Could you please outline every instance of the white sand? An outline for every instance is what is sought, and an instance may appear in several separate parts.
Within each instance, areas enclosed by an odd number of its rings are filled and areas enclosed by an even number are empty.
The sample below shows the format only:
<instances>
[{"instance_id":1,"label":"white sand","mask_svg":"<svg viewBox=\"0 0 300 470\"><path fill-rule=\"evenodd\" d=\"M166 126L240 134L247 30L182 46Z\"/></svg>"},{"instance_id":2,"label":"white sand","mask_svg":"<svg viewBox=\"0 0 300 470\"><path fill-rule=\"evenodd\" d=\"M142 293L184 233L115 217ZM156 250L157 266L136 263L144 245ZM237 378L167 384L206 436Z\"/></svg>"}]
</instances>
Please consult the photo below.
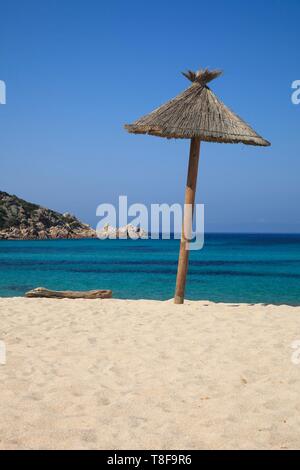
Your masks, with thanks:
<instances>
[{"instance_id":1,"label":"white sand","mask_svg":"<svg viewBox=\"0 0 300 470\"><path fill-rule=\"evenodd\" d=\"M169 302L104 300L49 300L12 298L0 300L0 339L5 341L7 349L7 364L0 366L0 449L7 449L242 449L300 449L300 367L291 362L291 343L300 338L300 308L253 305L234 306L204 302L188 302L182 307Z\"/></svg>"}]
</instances>

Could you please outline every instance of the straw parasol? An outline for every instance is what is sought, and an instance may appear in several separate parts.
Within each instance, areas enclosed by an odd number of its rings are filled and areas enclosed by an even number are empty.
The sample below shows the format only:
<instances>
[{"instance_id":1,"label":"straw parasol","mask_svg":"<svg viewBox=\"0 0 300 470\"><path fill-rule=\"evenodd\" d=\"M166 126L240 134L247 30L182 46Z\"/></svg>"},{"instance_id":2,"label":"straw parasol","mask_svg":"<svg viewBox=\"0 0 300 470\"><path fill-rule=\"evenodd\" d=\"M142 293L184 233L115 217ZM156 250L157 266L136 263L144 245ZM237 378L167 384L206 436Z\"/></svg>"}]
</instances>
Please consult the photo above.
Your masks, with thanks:
<instances>
[{"instance_id":1,"label":"straw parasol","mask_svg":"<svg viewBox=\"0 0 300 470\"><path fill-rule=\"evenodd\" d=\"M175 298L175 303L182 304L184 300L189 251L189 238L185 235L191 232L198 168L201 141L224 143L242 143L247 145L264 146L270 146L269 142L256 133L248 124L224 105L209 88L207 84L222 74L219 70L207 70L189 71L182 74L192 82L191 86L173 99L131 124L124 125L128 132L136 134L146 134L168 138L191 139L188 172L185 197L185 207L177 276Z\"/></svg>"}]
</instances>

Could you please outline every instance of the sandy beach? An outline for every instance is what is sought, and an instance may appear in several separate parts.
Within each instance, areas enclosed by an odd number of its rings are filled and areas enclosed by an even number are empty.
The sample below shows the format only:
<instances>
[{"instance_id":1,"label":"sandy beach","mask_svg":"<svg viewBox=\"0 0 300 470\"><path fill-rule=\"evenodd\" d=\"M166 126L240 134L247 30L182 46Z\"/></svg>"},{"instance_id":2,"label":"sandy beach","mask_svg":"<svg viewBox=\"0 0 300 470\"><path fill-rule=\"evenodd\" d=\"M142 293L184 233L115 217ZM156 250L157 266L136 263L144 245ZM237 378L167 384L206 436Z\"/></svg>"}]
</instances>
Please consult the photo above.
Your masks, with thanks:
<instances>
[{"instance_id":1,"label":"sandy beach","mask_svg":"<svg viewBox=\"0 0 300 470\"><path fill-rule=\"evenodd\" d=\"M171 302L110 300L59 300L12 298L0 298L0 340L5 341L7 352L7 365L0 365L1 406L0 411L0 449L300 449L300 401L300 365L293 364L291 343L300 338L300 307L261 305L231 305L206 302L188 302L182 307Z\"/></svg>"}]
</instances>

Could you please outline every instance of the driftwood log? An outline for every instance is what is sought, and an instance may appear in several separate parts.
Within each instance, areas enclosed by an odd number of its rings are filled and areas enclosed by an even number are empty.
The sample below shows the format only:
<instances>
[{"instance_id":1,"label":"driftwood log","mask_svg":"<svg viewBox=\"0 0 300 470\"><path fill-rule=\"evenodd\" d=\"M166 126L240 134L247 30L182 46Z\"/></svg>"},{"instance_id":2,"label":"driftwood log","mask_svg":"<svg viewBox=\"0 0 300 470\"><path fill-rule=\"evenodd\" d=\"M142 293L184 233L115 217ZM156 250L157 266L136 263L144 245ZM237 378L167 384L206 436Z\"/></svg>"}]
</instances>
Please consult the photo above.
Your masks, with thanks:
<instances>
[{"instance_id":1,"label":"driftwood log","mask_svg":"<svg viewBox=\"0 0 300 470\"><path fill-rule=\"evenodd\" d=\"M49 290L45 288L40 287L32 290L26 293L25 296L29 298L49 298L62 299L66 298L71 299L104 299L112 297L112 290L102 290L80 291L57 291Z\"/></svg>"}]
</instances>

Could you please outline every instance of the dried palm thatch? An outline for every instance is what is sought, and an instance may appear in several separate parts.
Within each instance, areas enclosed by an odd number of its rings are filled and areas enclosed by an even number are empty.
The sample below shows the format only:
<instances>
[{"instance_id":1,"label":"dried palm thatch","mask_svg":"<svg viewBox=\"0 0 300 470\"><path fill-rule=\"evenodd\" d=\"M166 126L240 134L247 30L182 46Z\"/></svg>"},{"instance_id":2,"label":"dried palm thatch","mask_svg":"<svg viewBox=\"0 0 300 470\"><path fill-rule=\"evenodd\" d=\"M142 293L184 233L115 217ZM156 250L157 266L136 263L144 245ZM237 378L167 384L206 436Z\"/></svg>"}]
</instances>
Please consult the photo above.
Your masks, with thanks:
<instances>
[{"instance_id":1,"label":"dried palm thatch","mask_svg":"<svg viewBox=\"0 0 300 470\"><path fill-rule=\"evenodd\" d=\"M192 85L187 89L176 97L147 115L139 119L132 124L124 125L128 132L138 134L146 134L169 138L198 138L203 141L225 143L243 143L247 145L268 146L271 144L259 135L244 121L223 104L216 96L206 84L221 75L222 71L216 70L210 71L206 69L197 72L189 71L182 74L192 82Z\"/></svg>"}]
</instances>

